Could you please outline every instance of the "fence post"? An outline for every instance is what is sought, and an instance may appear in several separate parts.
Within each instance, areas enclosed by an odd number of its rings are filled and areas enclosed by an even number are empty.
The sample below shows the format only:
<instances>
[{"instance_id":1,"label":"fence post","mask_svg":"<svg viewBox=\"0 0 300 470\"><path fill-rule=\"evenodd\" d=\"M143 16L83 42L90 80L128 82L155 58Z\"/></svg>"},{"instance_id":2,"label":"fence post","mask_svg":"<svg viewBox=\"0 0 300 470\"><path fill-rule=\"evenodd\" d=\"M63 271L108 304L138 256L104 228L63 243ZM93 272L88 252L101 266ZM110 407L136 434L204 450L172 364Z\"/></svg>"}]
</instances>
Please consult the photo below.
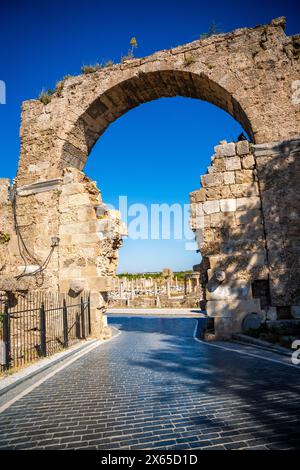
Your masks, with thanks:
<instances>
[{"instance_id":1,"label":"fence post","mask_svg":"<svg viewBox=\"0 0 300 470\"><path fill-rule=\"evenodd\" d=\"M42 303L40 310L40 352L41 356L45 356L47 355L46 340L46 319L44 303Z\"/></svg>"},{"instance_id":2,"label":"fence post","mask_svg":"<svg viewBox=\"0 0 300 470\"><path fill-rule=\"evenodd\" d=\"M76 313L76 319L75 326L76 338L79 339L80 339L80 317L79 313Z\"/></svg>"},{"instance_id":3,"label":"fence post","mask_svg":"<svg viewBox=\"0 0 300 470\"><path fill-rule=\"evenodd\" d=\"M63 303L63 331L64 343L64 347L68 348L68 313L66 304L66 300L64 298Z\"/></svg>"},{"instance_id":4,"label":"fence post","mask_svg":"<svg viewBox=\"0 0 300 470\"><path fill-rule=\"evenodd\" d=\"M8 306L6 303L5 308L3 323L3 337L5 349L5 368L6 370L10 368L11 356L11 347L10 326L10 315L8 310Z\"/></svg>"},{"instance_id":5,"label":"fence post","mask_svg":"<svg viewBox=\"0 0 300 470\"><path fill-rule=\"evenodd\" d=\"M85 330L85 307L83 298L81 296L81 324L82 338L86 339Z\"/></svg>"},{"instance_id":6,"label":"fence post","mask_svg":"<svg viewBox=\"0 0 300 470\"><path fill-rule=\"evenodd\" d=\"M88 297L88 334L91 335L91 303L90 294Z\"/></svg>"}]
</instances>

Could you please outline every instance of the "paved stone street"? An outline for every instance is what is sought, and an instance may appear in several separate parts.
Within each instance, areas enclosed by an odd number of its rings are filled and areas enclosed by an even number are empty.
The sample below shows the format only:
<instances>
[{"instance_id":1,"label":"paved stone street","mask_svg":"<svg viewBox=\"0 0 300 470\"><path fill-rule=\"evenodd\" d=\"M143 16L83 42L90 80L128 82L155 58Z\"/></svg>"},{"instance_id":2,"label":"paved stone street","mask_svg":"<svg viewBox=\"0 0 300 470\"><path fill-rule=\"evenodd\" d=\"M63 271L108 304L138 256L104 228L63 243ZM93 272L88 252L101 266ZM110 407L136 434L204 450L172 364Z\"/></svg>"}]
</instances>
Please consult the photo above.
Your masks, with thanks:
<instances>
[{"instance_id":1,"label":"paved stone street","mask_svg":"<svg viewBox=\"0 0 300 470\"><path fill-rule=\"evenodd\" d=\"M82 448L115 449L280 449L300 448L299 418L300 414L300 378L299 369L225 350L192 340L197 320L189 318L159 318L113 317L109 322L121 328L122 334L110 342L100 346L55 375L14 404L0 415L0 449L78 449Z\"/></svg>"}]
</instances>

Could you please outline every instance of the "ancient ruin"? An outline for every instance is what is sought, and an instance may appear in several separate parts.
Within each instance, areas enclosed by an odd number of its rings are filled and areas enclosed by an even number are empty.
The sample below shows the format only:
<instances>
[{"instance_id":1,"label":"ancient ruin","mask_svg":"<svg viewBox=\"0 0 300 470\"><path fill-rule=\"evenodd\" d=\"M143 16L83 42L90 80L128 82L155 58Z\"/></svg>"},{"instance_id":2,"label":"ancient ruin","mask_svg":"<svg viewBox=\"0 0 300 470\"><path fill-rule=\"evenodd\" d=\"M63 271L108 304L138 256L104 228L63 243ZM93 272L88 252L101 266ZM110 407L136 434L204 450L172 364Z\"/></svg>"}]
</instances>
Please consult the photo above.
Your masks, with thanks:
<instances>
[{"instance_id":1,"label":"ancient ruin","mask_svg":"<svg viewBox=\"0 0 300 470\"><path fill-rule=\"evenodd\" d=\"M109 294L108 301L109 307L118 307L149 308L153 307L172 308L201 308L201 300L204 298L202 286L200 282L200 273L196 271L192 273L187 273L179 279L177 276L172 274L165 278L162 273L154 278L146 275L140 276L136 276L131 279L126 276L118 277L114 278L112 288Z\"/></svg>"},{"instance_id":2,"label":"ancient ruin","mask_svg":"<svg viewBox=\"0 0 300 470\"><path fill-rule=\"evenodd\" d=\"M110 123L139 104L163 97L182 96L206 100L226 111L241 124L251 141L218 144L207 174L201 177L202 187L191 194L192 210L192 225L199 239L199 249L203 256L203 274L208 314L214 317L217 335L223 338L240 329L243 319L248 312L267 314L271 310L299 315L300 295L300 211L299 163L300 153L300 36L289 37L284 33L285 19L279 18L266 25L236 30L230 33L216 35L142 58L126 60L121 63L62 80L46 104L37 99L24 102L22 112L20 161L17 176L13 183L3 178L0 183L1 224L0 270L0 290L6 293L25 293L29 290L55 291L75 295L87 290L91 291L93 328L94 335L100 336L103 328L101 313L105 310L106 294L111 288L117 262L117 253L126 230L120 221L119 213L107 210L95 183L82 173L90 151ZM197 226L197 214L204 223Z\"/></svg>"}]
</instances>

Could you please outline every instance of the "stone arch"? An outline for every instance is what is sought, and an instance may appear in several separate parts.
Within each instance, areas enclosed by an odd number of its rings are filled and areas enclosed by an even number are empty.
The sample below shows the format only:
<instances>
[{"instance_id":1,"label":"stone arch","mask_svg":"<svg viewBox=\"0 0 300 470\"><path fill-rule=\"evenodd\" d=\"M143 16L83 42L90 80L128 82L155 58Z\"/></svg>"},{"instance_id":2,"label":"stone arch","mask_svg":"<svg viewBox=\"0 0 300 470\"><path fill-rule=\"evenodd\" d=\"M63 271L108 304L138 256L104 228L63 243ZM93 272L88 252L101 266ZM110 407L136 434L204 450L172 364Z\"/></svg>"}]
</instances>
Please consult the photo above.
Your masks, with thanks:
<instances>
[{"instance_id":1,"label":"stone arch","mask_svg":"<svg viewBox=\"0 0 300 470\"><path fill-rule=\"evenodd\" d=\"M204 176L202 189L192 193L192 202L206 213L208 238L205 242L211 268L220 266L220 254L225 256L222 265L223 271L228 268L229 254L234 254L238 268L240 259L246 263L243 250L235 251L228 244L224 252L224 243L231 242L233 230L238 237L243 233L252 237L252 221L247 222L248 209L243 209L254 195L260 224L253 223L259 232L252 245L256 251L258 239L262 254L259 261L257 255L251 263L261 262L259 269L270 281L272 306L300 308L299 279L299 219L300 109L298 87L300 73L299 36L289 37L284 33L285 19L279 18L266 25L243 29L202 39L168 50L160 51L147 57L130 60L61 81L47 104L35 99L24 102L22 108L20 161L14 188L16 196L15 214L7 197L9 183L3 179L0 189L3 200L2 209L12 236L8 246L13 261L0 274L0 283L9 274L13 276L23 266L14 229L14 215L17 216L19 228L33 258L41 267L49 252L52 236L61 238L45 271L43 289L67 292L70 286L85 286L94 293L108 291L109 279L114 273L116 254L123 233L116 215L107 213L97 186L81 171L94 144L112 121L139 104L159 98L179 95L208 101L225 110L239 122L251 138L253 148L240 148L234 143L217 146L208 174ZM236 319L239 325L245 311L242 296L229 309L230 297L225 297L219 305L221 312L227 311L229 320L220 320L221 330L223 324L233 328ZM96 298L93 307L95 320L99 309L104 309L105 302ZM232 225L227 216L211 216L216 213L238 212L239 206L244 214L233 214ZM225 228L227 239L216 243L215 236ZM248 233L237 228L245 220L249 226ZM34 287L34 275L29 280Z\"/></svg>"},{"instance_id":2,"label":"stone arch","mask_svg":"<svg viewBox=\"0 0 300 470\"><path fill-rule=\"evenodd\" d=\"M62 168L71 164L81 170L83 169L89 154L94 145L111 123L130 110L144 103L164 97L171 97L180 96L203 100L211 103L229 113L233 118L239 122L250 137L254 142L254 135L250 121L246 113L233 95L226 89L203 73L198 74L184 70L175 70L174 69L146 72L139 72L132 77L118 83L91 101L86 109L74 123L73 127L67 134L66 141L63 146L60 164ZM81 150L72 143L72 139L75 133L83 145Z\"/></svg>"},{"instance_id":3,"label":"stone arch","mask_svg":"<svg viewBox=\"0 0 300 470\"><path fill-rule=\"evenodd\" d=\"M49 177L57 177L66 165L82 169L91 148L110 123L135 106L160 97L181 95L207 100L225 110L239 121L255 144L280 141L300 136L300 107L294 99L294 84L299 78L300 69L295 38L286 36L284 31L285 19L280 17L267 25L236 30L230 33L210 37L168 50L164 50L140 59L133 59L86 74L68 78L60 83L49 104L45 106L37 99L23 103L21 134L21 153L18 175L19 185Z\"/></svg>"}]
</instances>

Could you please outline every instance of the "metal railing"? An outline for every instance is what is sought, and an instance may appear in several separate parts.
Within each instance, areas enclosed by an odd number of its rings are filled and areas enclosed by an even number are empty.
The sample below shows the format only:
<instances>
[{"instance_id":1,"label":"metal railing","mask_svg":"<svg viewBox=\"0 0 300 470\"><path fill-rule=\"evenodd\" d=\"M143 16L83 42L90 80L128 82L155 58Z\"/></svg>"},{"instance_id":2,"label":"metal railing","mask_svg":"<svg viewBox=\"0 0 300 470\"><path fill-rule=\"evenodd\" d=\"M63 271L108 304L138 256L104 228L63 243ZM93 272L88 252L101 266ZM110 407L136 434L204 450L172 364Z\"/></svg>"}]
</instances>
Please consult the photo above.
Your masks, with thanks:
<instances>
[{"instance_id":1,"label":"metal railing","mask_svg":"<svg viewBox=\"0 0 300 470\"><path fill-rule=\"evenodd\" d=\"M0 302L0 371L7 370L13 367L21 367L42 357L49 356L89 336L91 332L90 299L88 294L83 295L79 300L57 294L44 295L37 293L33 293L25 298L19 299L16 305L6 302Z\"/></svg>"}]
</instances>

